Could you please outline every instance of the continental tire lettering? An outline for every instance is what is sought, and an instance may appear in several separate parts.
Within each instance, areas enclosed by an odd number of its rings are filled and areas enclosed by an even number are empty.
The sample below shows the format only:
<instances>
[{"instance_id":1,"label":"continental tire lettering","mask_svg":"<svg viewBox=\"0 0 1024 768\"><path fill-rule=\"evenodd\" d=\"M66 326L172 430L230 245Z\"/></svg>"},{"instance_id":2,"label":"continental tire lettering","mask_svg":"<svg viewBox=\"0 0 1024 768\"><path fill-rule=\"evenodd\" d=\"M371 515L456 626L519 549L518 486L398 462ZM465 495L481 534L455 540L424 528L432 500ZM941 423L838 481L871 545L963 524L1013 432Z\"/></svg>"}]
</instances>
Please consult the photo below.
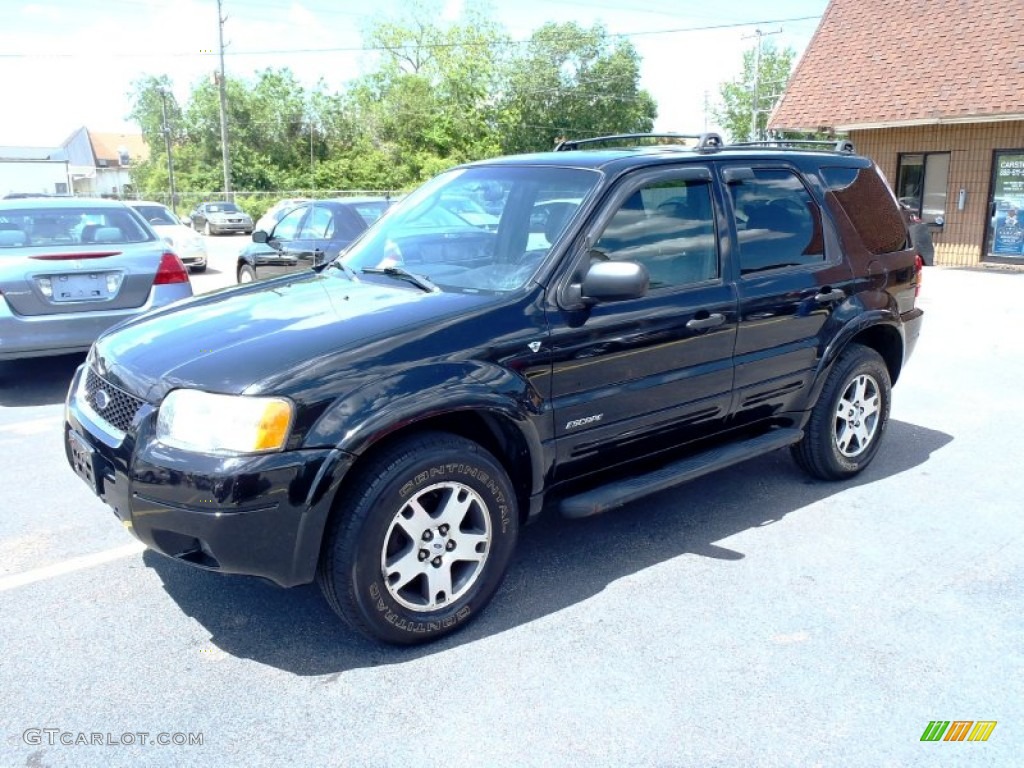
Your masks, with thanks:
<instances>
[{"instance_id":1,"label":"continental tire lettering","mask_svg":"<svg viewBox=\"0 0 1024 768\"><path fill-rule=\"evenodd\" d=\"M397 614L387 606L376 583L370 585L368 590L377 611L383 614L386 621L399 629L416 633L424 633L452 627L466 619L470 615L472 608L467 605L459 609L454 615L437 620L421 621L410 620Z\"/></svg>"}]
</instances>

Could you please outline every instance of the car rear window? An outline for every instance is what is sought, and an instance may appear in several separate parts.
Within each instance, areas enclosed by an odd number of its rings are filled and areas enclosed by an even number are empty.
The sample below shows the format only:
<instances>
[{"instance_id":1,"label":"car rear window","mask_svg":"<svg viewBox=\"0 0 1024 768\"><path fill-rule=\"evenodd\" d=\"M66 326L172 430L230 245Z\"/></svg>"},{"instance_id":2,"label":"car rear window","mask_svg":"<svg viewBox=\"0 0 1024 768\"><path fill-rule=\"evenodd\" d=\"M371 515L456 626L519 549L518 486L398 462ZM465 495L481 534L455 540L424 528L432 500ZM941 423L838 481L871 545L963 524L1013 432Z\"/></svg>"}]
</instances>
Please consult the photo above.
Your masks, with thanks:
<instances>
[{"instance_id":1,"label":"car rear window","mask_svg":"<svg viewBox=\"0 0 1024 768\"><path fill-rule=\"evenodd\" d=\"M20 208L0 211L0 248L29 247L41 247L98 243L121 244L149 241L153 239L129 209L119 209L69 206L64 208Z\"/></svg>"},{"instance_id":2,"label":"car rear window","mask_svg":"<svg viewBox=\"0 0 1024 768\"><path fill-rule=\"evenodd\" d=\"M829 194L844 211L870 253L876 255L904 250L907 246L907 230L893 195L877 171L871 167L851 167L825 166L820 169Z\"/></svg>"}]
</instances>

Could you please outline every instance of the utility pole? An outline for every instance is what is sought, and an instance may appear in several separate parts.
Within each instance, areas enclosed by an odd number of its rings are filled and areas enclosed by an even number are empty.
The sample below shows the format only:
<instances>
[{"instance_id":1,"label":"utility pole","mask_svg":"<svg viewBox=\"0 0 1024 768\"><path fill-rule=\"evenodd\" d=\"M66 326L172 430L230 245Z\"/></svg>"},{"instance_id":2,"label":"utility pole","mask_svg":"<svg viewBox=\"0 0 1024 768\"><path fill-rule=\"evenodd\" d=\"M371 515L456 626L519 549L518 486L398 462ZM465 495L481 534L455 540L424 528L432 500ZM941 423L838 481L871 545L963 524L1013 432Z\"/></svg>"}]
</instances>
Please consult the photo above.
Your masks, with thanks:
<instances>
[{"instance_id":1,"label":"utility pole","mask_svg":"<svg viewBox=\"0 0 1024 768\"><path fill-rule=\"evenodd\" d=\"M782 32L782 28L766 32L757 27L753 36L746 36L742 39L748 39L752 37L756 37L755 59L754 64L751 105L751 122L749 136L749 141L757 141L761 138L758 126L759 102L759 89L762 43L763 36L778 34Z\"/></svg>"},{"instance_id":2,"label":"utility pole","mask_svg":"<svg viewBox=\"0 0 1024 768\"><path fill-rule=\"evenodd\" d=\"M228 201L232 201L231 164L228 139L227 110L226 83L226 77L224 53L224 25L227 20L222 11L222 0L217 0L217 4L219 28L219 48L220 70L217 77L219 87L220 117L224 187L225 196Z\"/></svg>"},{"instance_id":3,"label":"utility pole","mask_svg":"<svg viewBox=\"0 0 1024 768\"><path fill-rule=\"evenodd\" d=\"M167 94L166 90L162 87L157 89L161 98L162 106L162 131L164 135L167 157L170 193L170 201L172 212L177 216L176 205L176 197L170 128L168 123L167 106L166 100Z\"/></svg>"}]
</instances>

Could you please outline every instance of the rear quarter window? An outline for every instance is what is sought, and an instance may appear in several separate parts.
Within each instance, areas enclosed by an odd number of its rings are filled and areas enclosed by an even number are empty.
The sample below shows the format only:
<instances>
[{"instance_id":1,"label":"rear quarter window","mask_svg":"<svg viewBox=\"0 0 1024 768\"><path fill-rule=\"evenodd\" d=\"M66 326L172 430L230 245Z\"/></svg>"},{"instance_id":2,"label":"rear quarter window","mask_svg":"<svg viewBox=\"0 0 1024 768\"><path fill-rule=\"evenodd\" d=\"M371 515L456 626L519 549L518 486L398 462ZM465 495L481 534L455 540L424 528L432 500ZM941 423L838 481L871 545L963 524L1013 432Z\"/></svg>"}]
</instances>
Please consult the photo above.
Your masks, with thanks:
<instances>
[{"instance_id":1,"label":"rear quarter window","mask_svg":"<svg viewBox=\"0 0 1024 768\"><path fill-rule=\"evenodd\" d=\"M846 214L869 252L876 255L904 250L907 246L907 231L893 195L877 171L872 167L853 167L823 166L820 171L829 195Z\"/></svg>"}]
</instances>

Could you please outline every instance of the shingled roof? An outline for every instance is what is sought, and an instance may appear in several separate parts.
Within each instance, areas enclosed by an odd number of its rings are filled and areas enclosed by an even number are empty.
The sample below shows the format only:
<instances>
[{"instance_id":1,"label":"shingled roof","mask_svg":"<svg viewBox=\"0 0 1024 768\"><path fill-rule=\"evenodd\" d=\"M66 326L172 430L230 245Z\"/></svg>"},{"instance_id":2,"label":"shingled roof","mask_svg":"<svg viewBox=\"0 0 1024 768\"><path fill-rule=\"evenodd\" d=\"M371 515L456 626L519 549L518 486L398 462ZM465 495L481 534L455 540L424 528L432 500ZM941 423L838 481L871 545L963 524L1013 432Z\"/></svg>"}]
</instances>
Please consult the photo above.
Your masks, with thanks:
<instances>
[{"instance_id":1,"label":"shingled roof","mask_svg":"<svg viewBox=\"0 0 1024 768\"><path fill-rule=\"evenodd\" d=\"M768 125L775 130L857 129L1024 118L1024 5L1018 0L831 0Z\"/></svg>"}]
</instances>

